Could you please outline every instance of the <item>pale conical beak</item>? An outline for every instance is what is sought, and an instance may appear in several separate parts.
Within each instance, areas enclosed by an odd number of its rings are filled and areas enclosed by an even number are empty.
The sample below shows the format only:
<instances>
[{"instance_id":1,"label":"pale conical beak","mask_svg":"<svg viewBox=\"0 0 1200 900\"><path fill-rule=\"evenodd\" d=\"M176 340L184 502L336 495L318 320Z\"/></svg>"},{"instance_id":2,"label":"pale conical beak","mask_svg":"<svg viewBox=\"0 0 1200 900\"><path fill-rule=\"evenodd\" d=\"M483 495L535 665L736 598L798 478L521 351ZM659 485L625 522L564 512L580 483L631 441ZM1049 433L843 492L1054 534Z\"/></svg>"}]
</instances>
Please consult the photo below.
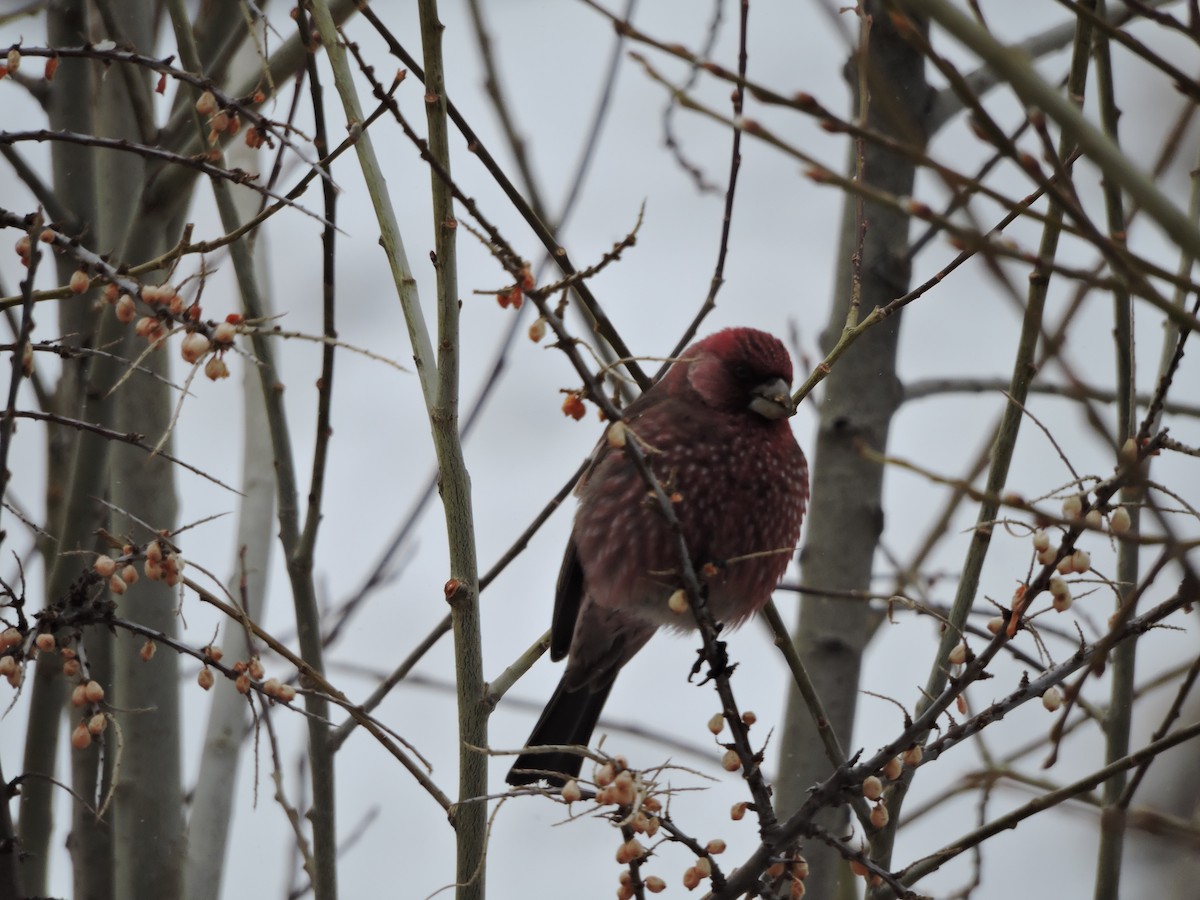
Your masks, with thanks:
<instances>
[{"instance_id":1,"label":"pale conical beak","mask_svg":"<svg viewBox=\"0 0 1200 900\"><path fill-rule=\"evenodd\" d=\"M792 403L789 385L781 378L776 378L758 385L752 389L753 398L749 405L751 410L764 417L772 420L790 417L795 414L795 409Z\"/></svg>"}]
</instances>

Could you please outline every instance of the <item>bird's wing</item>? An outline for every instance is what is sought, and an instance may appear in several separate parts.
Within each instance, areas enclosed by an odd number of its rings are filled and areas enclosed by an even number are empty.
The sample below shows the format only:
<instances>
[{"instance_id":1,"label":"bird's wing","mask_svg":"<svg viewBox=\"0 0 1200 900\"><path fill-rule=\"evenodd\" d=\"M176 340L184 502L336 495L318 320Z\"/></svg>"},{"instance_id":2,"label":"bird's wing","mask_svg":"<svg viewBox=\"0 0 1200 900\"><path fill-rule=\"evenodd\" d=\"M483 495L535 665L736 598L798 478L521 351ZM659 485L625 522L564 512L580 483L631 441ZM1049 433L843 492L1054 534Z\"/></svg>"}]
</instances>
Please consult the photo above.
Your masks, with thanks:
<instances>
[{"instance_id":1,"label":"bird's wing","mask_svg":"<svg viewBox=\"0 0 1200 900\"><path fill-rule=\"evenodd\" d=\"M566 657L569 652L582 600L584 576L573 537L568 542L557 582L552 624L550 652L552 660L558 661Z\"/></svg>"}]
</instances>

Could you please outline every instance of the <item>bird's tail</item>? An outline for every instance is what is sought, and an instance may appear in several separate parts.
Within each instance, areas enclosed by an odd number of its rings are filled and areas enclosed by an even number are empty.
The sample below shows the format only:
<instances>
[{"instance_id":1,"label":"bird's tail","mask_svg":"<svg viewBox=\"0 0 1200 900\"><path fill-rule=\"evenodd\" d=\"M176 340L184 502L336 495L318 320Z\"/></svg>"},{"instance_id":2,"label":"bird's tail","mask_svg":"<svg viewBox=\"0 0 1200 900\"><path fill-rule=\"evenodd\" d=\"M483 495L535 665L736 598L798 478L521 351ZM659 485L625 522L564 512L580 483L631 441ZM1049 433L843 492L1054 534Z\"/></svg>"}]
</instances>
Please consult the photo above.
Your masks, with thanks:
<instances>
[{"instance_id":1,"label":"bird's tail","mask_svg":"<svg viewBox=\"0 0 1200 900\"><path fill-rule=\"evenodd\" d=\"M611 682L595 692L586 686L573 690L566 688L565 677L559 683L547 704L526 743L526 747L533 748L556 745L587 745L612 686ZM530 749L516 759L506 778L509 785L525 785L545 780L554 785L561 785L579 776L584 758L580 754L554 750L544 751Z\"/></svg>"}]
</instances>

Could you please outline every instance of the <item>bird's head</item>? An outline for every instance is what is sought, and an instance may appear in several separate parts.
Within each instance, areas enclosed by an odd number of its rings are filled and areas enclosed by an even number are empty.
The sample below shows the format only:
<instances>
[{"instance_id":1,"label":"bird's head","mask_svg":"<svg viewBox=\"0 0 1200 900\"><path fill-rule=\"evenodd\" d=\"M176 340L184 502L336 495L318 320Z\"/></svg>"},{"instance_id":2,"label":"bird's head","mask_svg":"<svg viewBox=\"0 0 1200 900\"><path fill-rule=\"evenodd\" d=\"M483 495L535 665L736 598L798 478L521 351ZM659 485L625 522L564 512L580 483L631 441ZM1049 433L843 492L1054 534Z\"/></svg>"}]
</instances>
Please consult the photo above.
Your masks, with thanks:
<instances>
[{"instance_id":1,"label":"bird's head","mask_svg":"<svg viewBox=\"0 0 1200 900\"><path fill-rule=\"evenodd\" d=\"M781 341L766 332L749 328L729 328L709 336L685 350L675 368L690 387L707 406L726 412L744 412L770 420L784 419L795 413L790 394L793 367L789 356Z\"/></svg>"}]
</instances>

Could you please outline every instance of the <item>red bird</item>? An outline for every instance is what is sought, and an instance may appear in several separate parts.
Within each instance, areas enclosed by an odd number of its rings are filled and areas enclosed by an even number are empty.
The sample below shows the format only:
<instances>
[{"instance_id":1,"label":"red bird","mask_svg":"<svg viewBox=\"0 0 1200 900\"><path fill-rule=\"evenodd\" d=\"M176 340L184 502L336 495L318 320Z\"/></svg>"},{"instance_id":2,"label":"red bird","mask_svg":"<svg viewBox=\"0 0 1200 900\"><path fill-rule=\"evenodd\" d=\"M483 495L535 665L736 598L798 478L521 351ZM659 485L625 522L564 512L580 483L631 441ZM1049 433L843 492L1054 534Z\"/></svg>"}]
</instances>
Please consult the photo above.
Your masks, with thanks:
<instances>
[{"instance_id":1,"label":"red bird","mask_svg":"<svg viewBox=\"0 0 1200 900\"><path fill-rule=\"evenodd\" d=\"M809 493L806 460L789 427L792 366L783 344L769 333L747 328L731 328L712 335L687 348L661 379L623 412L628 440L637 440L656 478L677 501L674 508L694 567L713 563L717 572L705 580L710 608L717 622L739 625L765 605L786 568L796 544ZM577 754L532 749L549 745L587 745L618 672L662 625L682 630L696 628L691 612L671 612L667 600L682 584L677 543L648 487L626 454L602 440L577 490L580 503L557 583L550 652L554 661L570 656L565 673L508 776L508 784L562 783L579 775L583 758Z\"/></svg>"}]
</instances>

